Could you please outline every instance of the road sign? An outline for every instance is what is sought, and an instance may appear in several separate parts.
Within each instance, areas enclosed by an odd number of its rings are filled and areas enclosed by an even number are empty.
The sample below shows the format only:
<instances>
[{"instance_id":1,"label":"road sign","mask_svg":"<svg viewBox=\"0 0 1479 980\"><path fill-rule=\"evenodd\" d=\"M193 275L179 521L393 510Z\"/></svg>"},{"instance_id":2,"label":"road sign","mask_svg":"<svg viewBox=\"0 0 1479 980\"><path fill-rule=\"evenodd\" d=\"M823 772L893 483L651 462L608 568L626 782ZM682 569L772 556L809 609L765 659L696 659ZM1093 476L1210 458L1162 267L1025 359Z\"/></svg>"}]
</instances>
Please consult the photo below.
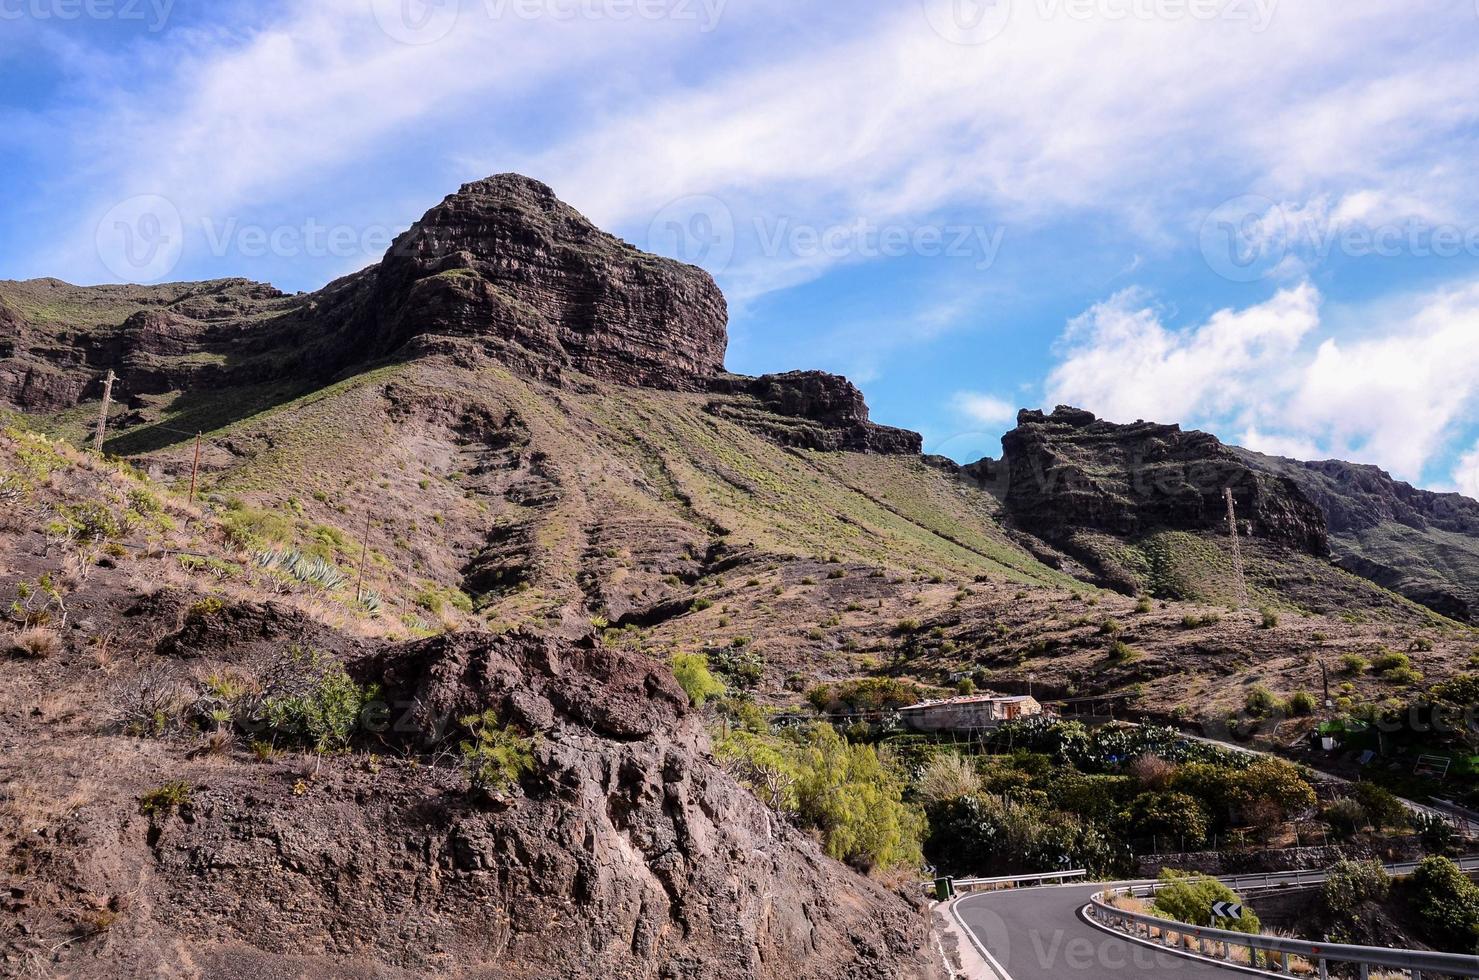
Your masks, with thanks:
<instances>
[{"instance_id":1,"label":"road sign","mask_svg":"<svg viewBox=\"0 0 1479 980\"><path fill-rule=\"evenodd\" d=\"M1213 903L1211 909L1213 918L1238 919L1242 917L1244 909L1240 904L1219 901Z\"/></svg>"}]
</instances>

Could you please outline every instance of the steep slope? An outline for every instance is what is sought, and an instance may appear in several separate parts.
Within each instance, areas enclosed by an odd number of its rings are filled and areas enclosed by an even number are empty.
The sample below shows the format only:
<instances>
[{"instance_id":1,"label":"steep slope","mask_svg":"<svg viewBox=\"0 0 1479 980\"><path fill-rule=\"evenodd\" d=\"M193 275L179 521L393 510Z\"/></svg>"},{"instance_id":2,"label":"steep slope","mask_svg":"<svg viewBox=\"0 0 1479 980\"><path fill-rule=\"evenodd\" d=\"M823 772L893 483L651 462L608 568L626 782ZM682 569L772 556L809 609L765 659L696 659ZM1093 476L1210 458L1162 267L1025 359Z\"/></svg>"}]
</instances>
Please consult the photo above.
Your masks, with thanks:
<instances>
[{"instance_id":1,"label":"steep slope","mask_svg":"<svg viewBox=\"0 0 1479 980\"><path fill-rule=\"evenodd\" d=\"M1328 522L1332 549L1338 564L1451 618L1472 623L1479 617L1479 502L1456 494L1424 491L1396 480L1380 468L1337 461L1303 462L1237 450L1253 466L1294 481L1323 512Z\"/></svg>"}]
</instances>

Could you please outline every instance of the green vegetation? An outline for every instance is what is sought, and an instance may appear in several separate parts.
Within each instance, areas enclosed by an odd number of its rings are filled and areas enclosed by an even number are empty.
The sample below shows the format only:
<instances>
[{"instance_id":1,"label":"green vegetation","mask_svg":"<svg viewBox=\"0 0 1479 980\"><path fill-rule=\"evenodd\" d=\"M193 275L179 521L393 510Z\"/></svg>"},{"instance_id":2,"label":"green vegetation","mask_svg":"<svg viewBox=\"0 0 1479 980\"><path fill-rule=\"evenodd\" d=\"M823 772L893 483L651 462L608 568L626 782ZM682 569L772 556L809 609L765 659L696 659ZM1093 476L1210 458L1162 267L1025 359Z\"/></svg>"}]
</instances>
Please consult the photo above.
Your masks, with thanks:
<instances>
[{"instance_id":1,"label":"green vegetation","mask_svg":"<svg viewBox=\"0 0 1479 980\"><path fill-rule=\"evenodd\" d=\"M1464 875L1454 863L1442 857L1429 857L1422 861L1412 876L1409 885L1413 909L1423 927L1424 937L1440 948L1456 952L1471 953L1479 941L1479 888Z\"/></svg>"},{"instance_id":2,"label":"green vegetation","mask_svg":"<svg viewBox=\"0 0 1479 980\"><path fill-rule=\"evenodd\" d=\"M1331 923L1330 938L1336 942L1354 942L1355 938L1347 932L1358 911L1366 902L1384 902L1391 891L1391 879L1379 862L1341 860L1330 869L1321 890L1321 901L1326 914L1326 920Z\"/></svg>"},{"instance_id":3,"label":"green vegetation","mask_svg":"<svg viewBox=\"0 0 1479 980\"><path fill-rule=\"evenodd\" d=\"M496 711L489 709L480 714L460 718L460 723L470 736L459 744L464 771L473 789L489 795L502 795L514 788L534 767L534 741L502 723Z\"/></svg>"},{"instance_id":4,"label":"green vegetation","mask_svg":"<svg viewBox=\"0 0 1479 980\"><path fill-rule=\"evenodd\" d=\"M673 673L694 707L702 707L711 699L721 697L725 694L726 688L710 671L708 658L702 654L688 653L679 653L673 657Z\"/></svg>"},{"instance_id":5,"label":"green vegetation","mask_svg":"<svg viewBox=\"0 0 1479 980\"><path fill-rule=\"evenodd\" d=\"M1251 910L1244 908L1239 919L1212 919L1212 905L1217 902L1240 904L1241 900L1227 885L1207 875L1179 872L1168 869L1161 873L1160 881L1168 883L1157 892L1151 907L1152 911L1165 917L1190 924L1201 925L1214 924L1220 928L1256 935L1261 932L1261 922Z\"/></svg>"},{"instance_id":6,"label":"green vegetation","mask_svg":"<svg viewBox=\"0 0 1479 980\"><path fill-rule=\"evenodd\" d=\"M381 692L378 685L360 686L351 679L341 664L316 651L297 649L290 652L291 669L283 671L257 708L247 726L270 736L274 742L307 744L321 752L344 750L363 728L367 709L380 700Z\"/></svg>"},{"instance_id":7,"label":"green vegetation","mask_svg":"<svg viewBox=\"0 0 1479 980\"><path fill-rule=\"evenodd\" d=\"M779 737L739 731L720 739L715 747L719 757L734 774L770 804L790 816L799 826L818 832L827 855L864 870L917 866L921 862L920 843L926 825L918 809L904 802L905 783L897 769L871 746L850 743L829 725L821 724Z\"/></svg>"},{"instance_id":8,"label":"green vegetation","mask_svg":"<svg viewBox=\"0 0 1479 980\"><path fill-rule=\"evenodd\" d=\"M171 782L148 792L139 799L140 812L149 816L171 813L186 806L191 802L192 790L187 782Z\"/></svg>"}]
</instances>

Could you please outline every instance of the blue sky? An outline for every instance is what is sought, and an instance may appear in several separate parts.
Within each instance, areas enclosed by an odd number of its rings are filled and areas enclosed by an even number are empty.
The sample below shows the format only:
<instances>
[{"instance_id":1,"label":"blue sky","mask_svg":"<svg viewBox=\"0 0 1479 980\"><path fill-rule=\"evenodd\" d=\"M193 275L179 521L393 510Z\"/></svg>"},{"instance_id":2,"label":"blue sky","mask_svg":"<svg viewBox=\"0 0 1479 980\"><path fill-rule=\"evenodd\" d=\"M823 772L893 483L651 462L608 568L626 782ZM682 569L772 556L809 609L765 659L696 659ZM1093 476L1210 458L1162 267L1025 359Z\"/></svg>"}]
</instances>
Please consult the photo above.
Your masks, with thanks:
<instances>
[{"instance_id":1,"label":"blue sky","mask_svg":"<svg viewBox=\"0 0 1479 980\"><path fill-rule=\"evenodd\" d=\"M847 374L864 388L878 420L923 431L928 449L966 460L995 452L1018 407L1076 403L1113 419L1178 421L1267 452L1371 461L1426 487L1479 492L1479 174L1473 165L1479 108L1479 7L1474 0L773 0L0 0L0 277L54 276L82 283L245 276L304 291L374 261L389 239L462 182L506 170L527 173L630 242L709 267L732 300L730 368L747 374L812 366Z\"/></svg>"}]
</instances>

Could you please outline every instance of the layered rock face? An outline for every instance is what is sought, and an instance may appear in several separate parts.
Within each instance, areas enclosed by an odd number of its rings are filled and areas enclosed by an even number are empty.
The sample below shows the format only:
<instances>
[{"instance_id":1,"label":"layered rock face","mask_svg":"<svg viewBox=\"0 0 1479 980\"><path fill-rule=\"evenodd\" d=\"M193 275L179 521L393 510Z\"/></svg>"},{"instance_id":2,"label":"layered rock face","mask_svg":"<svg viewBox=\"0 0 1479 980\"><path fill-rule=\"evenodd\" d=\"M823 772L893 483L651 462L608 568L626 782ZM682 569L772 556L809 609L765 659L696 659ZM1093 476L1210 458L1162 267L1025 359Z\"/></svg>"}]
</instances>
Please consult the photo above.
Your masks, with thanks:
<instances>
[{"instance_id":1,"label":"layered rock face","mask_svg":"<svg viewBox=\"0 0 1479 980\"><path fill-rule=\"evenodd\" d=\"M1479 502L1455 493L1434 493L1396 480L1378 467L1337 461L1301 462L1239 450L1240 455L1256 468L1293 480L1325 514L1330 530L1336 563L1451 618L1470 623L1479 617Z\"/></svg>"},{"instance_id":2,"label":"layered rock face","mask_svg":"<svg viewBox=\"0 0 1479 980\"><path fill-rule=\"evenodd\" d=\"M1244 532L1318 556L1330 554L1324 516L1292 480L1256 470L1210 434L1147 422L1120 425L1100 420L1087 411L1061 406L1051 414L1026 410L1019 415L1017 428L1003 437L1004 463L968 468L978 475L989 474L998 482L1009 513L1019 526L1054 541L1082 528L1125 538L1132 538L1164 530L1226 530L1225 489L1232 489Z\"/></svg>"},{"instance_id":3,"label":"layered rock face","mask_svg":"<svg viewBox=\"0 0 1479 980\"><path fill-rule=\"evenodd\" d=\"M687 389L722 371L727 344L727 304L711 277L700 269L644 253L596 228L543 184L517 175L503 175L463 186L397 240L379 267L355 329L369 332L364 339L372 356L388 354L420 334L488 338L514 344L554 367L570 367L595 377L628 384Z\"/></svg>"},{"instance_id":4,"label":"layered rock face","mask_svg":"<svg viewBox=\"0 0 1479 980\"><path fill-rule=\"evenodd\" d=\"M848 978L931 978L923 912L820 855L815 843L782 822L710 761L704 727L668 671L639 656L525 634L496 637L451 634L373 655L351 667L362 679L384 684L388 741L422 753L456 746L460 718L489 709L535 737L535 767L512 796L495 805L477 804L434 778L384 772L373 794L360 785L299 797L272 788L252 790L247 799L211 792L185 820L161 825L154 840L156 886L167 890L171 932L232 942L216 976L248 976L321 951L328 936L336 955L362 956L391 967L377 976L446 975L510 978ZM267 915L221 916L225 908L273 910Z\"/></svg>"},{"instance_id":5,"label":"layered rock face","mask_svg":"<svg viewBox=\"0 0 1479 980\"><path fill-rule=\"evenodd\" d=\"M715 401L708 406L712 413L733 420L782 445L824 451L850 451L918 455L922 450L922 437L916 432L871 423L864 395L847 378L816 371L800 371L754 377L728 376L711 381L707 387L715 393L744 396L742 400Z\"/></svg>"}]
</instances>

